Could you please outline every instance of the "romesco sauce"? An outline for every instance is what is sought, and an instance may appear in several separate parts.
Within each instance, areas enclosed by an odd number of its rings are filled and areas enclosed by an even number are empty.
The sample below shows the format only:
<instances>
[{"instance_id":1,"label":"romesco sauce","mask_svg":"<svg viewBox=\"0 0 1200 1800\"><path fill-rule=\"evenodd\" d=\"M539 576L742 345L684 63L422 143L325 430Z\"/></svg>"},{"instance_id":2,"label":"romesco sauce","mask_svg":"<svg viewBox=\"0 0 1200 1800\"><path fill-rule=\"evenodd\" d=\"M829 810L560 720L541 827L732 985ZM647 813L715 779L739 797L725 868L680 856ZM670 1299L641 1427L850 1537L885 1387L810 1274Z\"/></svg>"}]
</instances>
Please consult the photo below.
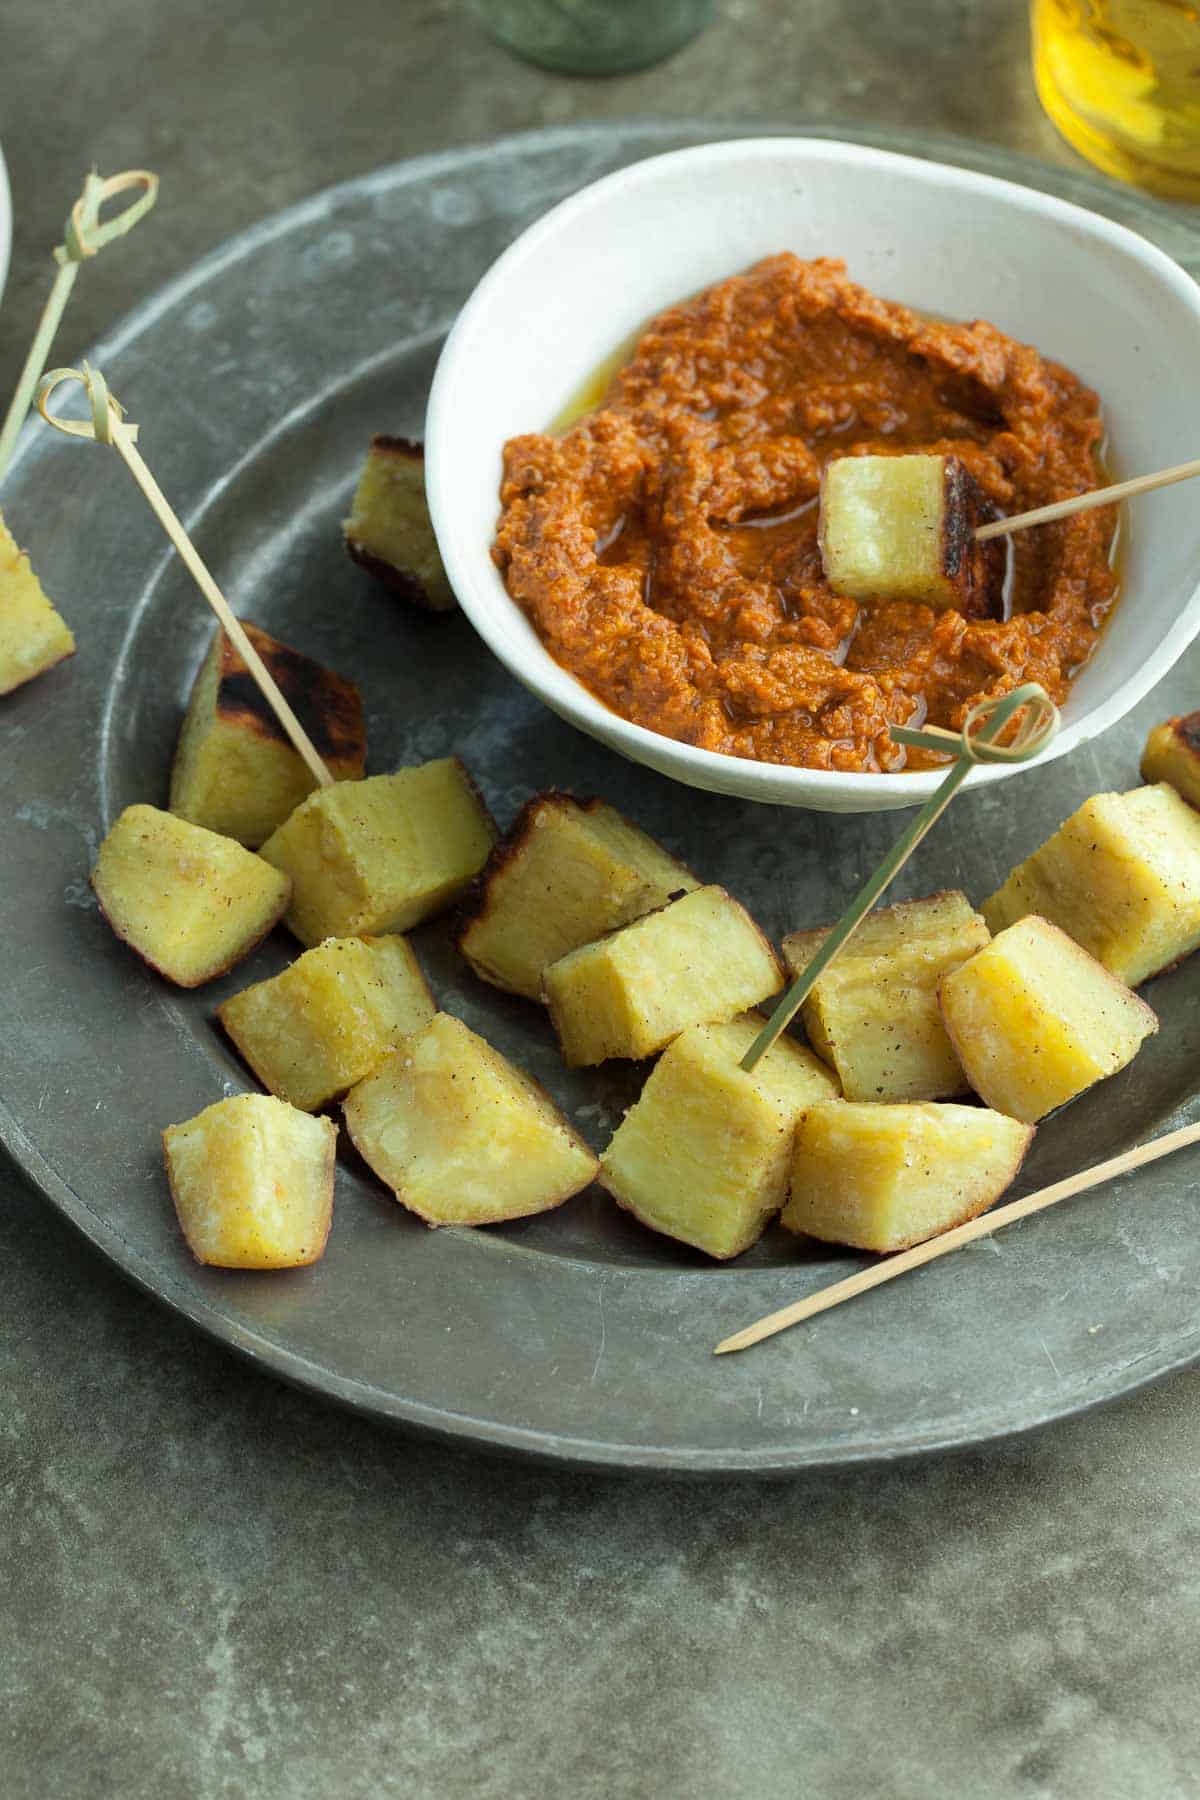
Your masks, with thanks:
<instances>
[{"instance_id":1,"label":"romesco sauce","mask_svg":"<svg viewBox=\"0 0 1200 1800\"><path fill-rule=\"evenodd\" d=\"M986 618L895 602L862 607L832 592L823 575L817 536L819 479L825 461L845 454L925 451L956 454L1002 513L1021 511L1095 487L1103 429L1097 397L1067 370L983 322L947 324L876 298L847 279L841 262L779 254L663 313L646 328L596 406L559 433L515 437L506 445L495 555L513 597L524 608L552 655L616 712L653 730L712 751L771 762L848 771L898 770L907 756L889 737L889 724L930 722L956 728L974 701L1035 679L1059 702L1092 651L1117 588L1110 555L1115 515L1106 508L1013 536L1006 592ZM931 760L910 751L908 767Z\"/></svg>"}]
</instances>

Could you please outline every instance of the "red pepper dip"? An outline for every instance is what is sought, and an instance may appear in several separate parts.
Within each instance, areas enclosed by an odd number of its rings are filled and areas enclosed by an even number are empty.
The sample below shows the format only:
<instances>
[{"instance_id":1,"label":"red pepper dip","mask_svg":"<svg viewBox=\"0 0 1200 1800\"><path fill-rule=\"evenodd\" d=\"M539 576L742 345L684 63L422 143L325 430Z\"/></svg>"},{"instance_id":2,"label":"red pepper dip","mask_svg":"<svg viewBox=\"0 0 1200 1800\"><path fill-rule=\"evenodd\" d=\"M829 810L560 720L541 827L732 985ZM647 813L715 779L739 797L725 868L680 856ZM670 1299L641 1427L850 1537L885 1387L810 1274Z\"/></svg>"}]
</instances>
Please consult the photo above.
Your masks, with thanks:
<instances>
[{"instance_id":1,"label":"red pepper dip","mask_svg":"<svg viewBox=\"0 0 1200 1800\"><path fill-rule=\"evenodd\" d=\"M984 322L945 324L873 296L847 278L843 262L779 254L663 313L647 327L599 407L558 435L526 434L506 444L494 559L553 657L620 715L660 733L715 752L777 763L854 772L902 769L907 754L889 738L888 723L959 725L974 702L1035 679L1059 702L1093 649L1117 588L1110 557L1115 515L1106 508L1014 535L1002 617L975 618L900 601L863 606L831 592L818 548L818 490L823 463L840 455L927 452L957 455L994 505L1008 515L1096 487L1103 427L1097 397L1070 372ZM907 766L924 767L931 758L913 750Z\"/></svg>"}]
</instances>

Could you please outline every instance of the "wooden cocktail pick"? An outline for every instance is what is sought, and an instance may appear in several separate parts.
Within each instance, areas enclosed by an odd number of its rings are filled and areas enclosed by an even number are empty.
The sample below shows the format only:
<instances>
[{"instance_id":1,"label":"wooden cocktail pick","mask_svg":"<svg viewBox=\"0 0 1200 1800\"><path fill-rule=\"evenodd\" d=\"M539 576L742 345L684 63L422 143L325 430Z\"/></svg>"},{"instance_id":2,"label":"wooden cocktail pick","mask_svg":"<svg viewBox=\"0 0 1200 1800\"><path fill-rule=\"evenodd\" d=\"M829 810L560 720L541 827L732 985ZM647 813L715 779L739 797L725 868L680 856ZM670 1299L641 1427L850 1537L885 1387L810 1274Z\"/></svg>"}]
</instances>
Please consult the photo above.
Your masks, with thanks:
<instances>
[{"instance_id":1,"label":"wooden cocktail pick","mask_svg":"<svg viewBox=\"0 0 1200 1800\"><path fill-rule=\"evenodd\" d=\"M892 726L889 733L898 743L956 755L954 766L883 862L857 893L810 963L792 982L740 1063L749 1072L784 1030L820 978L952 800L976 762L1020 762L1038 755L1057 733L1059 712L1040 685L1030 682L1003 696L980 701L967 715L961 734L935 727L915 728ZM1014 729L1006 745L995 742L1011 723Z\"/></svg>"},{"instance_id":2,"label":"wooden cocktail pick","mask_svg":"<svg viewBox=\"0 0 1200 1800\"><path fill-rule=\"evenodd\" d=\"M113 446L118 451L217 618L238 651L286 735L320 786L334 785L332 775L238 621L136 447L138 426L125 420L122 408L109 392L102 374L84 364L82 370L63 368L45 374L38 389L38 408L46 422L66 435ZM90 421L64 418L47 409L54 390L67 381L80 384L89 398L92 416Z\"/></svg>"},{"instance_id":3,"label":"wooden cocktail pick","mask_svg":"<svg viewBox=\"0 0 1200 1800\"><path fill-rule=\"evenodd\" d=\"M154 206L158 189L158 176L146 170L128 170L104 179L91 171L66 223L64 242L53 251L58 270L0 432L0 481L4 476L22 424L30 408L36 388L81 265L115 239L127 233ZM101 222L98 214L106 201L136 189L139 195L117 214Z\"/></svg>"},{"instance_id":4,"label":"wooden cocktail pick","mask_svg":"<svg viewBox=\"0 0 1200 1800\"><path fill-rule=\"evenodd\" d=\"M1200 476L1200 458L1033 509L1027 512L991 522L975 529L974 534L975 541L984 541L1029 527L1071 516L1075 514L1116 503L1143 493Z\"/></svg>"},{"instance_id":5,"label":"wooden cocktail pick","mask_svg":"<svg viewBox=\"0 0 1200 1800\"><path fill-rule=\"evenodd\" d=\"M1021 1219L1182 1148L1200 1142L1200 1122L1182 1128L998 1208L830 1286L769 1315L716 1344L714 1355L743 1350L784 1330Z\"/></svg>"}]
</instances>

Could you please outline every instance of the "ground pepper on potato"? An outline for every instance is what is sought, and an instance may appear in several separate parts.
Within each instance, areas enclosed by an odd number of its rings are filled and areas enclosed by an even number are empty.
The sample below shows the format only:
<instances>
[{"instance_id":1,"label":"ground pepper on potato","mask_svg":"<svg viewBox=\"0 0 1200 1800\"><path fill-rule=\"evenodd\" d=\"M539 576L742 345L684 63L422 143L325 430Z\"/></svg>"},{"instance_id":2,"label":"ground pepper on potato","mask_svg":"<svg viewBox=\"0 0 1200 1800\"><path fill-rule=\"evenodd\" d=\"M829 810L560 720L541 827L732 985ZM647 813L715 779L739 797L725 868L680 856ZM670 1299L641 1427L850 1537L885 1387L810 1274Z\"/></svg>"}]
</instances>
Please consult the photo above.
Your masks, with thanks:
<instances>
[{"instance_id":1,"label":"ground pepper on potato","mask_svg":"<svg viewBox=\"0 0 1200 1800\"><path fill-rule=\"evenodd\" d=\"M1010 514L1095 487L1103 429L1097 397L1067 370L984 322L944 324L873 296L847 278L842 262L778 254L662 314L648 326L600 406L558 436L534 432L506 445L494 559L553 656L619 714L661 733L712 751L778 763L855 772L920 767L934 758L893 744L888 724L930 722L957 729L975 701L1035 679L1059 702L1093 649L1117 586L1109 555L1115 516L1106 508L1014 536L1006 618L970 617L903 602L863 607L832 592L823 574L817 536L820 469L833 455L925 451L958 455L990 500Z\"/></svg>"}]
</instances>

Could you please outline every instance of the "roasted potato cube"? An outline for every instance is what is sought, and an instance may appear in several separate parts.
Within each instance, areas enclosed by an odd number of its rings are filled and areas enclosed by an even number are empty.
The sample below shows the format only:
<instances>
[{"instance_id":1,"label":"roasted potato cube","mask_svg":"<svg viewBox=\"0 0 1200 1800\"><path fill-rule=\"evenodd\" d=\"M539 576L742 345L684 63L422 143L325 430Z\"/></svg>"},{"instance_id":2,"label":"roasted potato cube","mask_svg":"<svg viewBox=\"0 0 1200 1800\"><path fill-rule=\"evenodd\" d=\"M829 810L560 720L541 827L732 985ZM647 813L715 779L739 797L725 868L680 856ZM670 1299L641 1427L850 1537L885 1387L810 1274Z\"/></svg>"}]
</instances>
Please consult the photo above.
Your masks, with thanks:
<instances>
[{"instance_id":1,"label":"roasted potato cube","mask_svg":"<svg viewBox=\"0 0 1200 1800\"><path fill-rule=\"evenodd\" d=\"M119 816L101 846L91 881L101 909L115 933L164 977L185 988L196 987L231 968L258 943L282 916L291 891L288 877L239 844L151 806L133 804Z\"/></svg>"},{"instance_id":2,"label":"roasted potato cube","mask_svg":"<svg viewBox=\"0 0 1200 1800\"><path fill-rule=\"evenodd\" d=\"M1034 1133L1034 1127L981 1107L929 1102L890 1104L822 1102L808 1108L797 1127L789 1199L780 1221L793 1232L882 1254L900 1250L963 1224L991 1206L1015 1178Z\"/></svg>"},{"instance_id":3,"label":"roasted potato cube","mask_svg":"<svg viewBox=\"0 0 1200 1800\"><path fill-rule=\"evenodd\" d=\"M430 611L449 611L458 605L444 572L426 501L423 445L401 437L377 435L372 441L353 500L351 515L343 524L346 547L352 559L389 586L404 599Z\"/></svg>"},{"instance_id":4,"label":"roasted potato cube","mask_svg":"<svg viewBox=\"0 0 1200 1800\"><path fill-rule=\"evenodd\" d=\"M1169 783L1193 808L1200 808L1200 711L1184 716L1177 716L1154 728L1149 735L1143 755L1140 771L1145 782L1152 784L1162 782Z\"/></svg>"},{"instance_id":5,"label":"roasted potato cube","mask_svg":"<svg viewBox=\"0 0 1200 1800\"><path fill-rule=\"evenodd\" d=\"M942 454L844 456L827 463L822 477L820 503L820 545L825 574L835 592L862 602L908 601L979 617L996 612L1005 576L1006 552L1001 539L979 544L972 537L976 526L995 517L996 512L958 457Z\"/></svg>"},{"instance_id":6,"label":"roasted potato cube","mask_svg":"<svg viewBox=\"0 0 1200 1800\"><path fill-rule=\"evenodd\" d=\"M499 987L540 1001L545 967L567 953L665 904L670 898L699 885L689 871L612 807L597 799L580 801L565 793L549 792L531 799L491 855L455 940L477 975Z\"/></svg>"},{"instance_id":7,"label":"roasted potato cube","mask_svg":"<svg viewBox=\"0 0 1200 1800\"><path fill-rule=\"evenodd\" d=\"M236 648L219 630L196 678L180 734L171 776L170 810L191 821L257 849L317 785L304 762L291 745ZM358 780L365 774L367 747L361 700L356 686L245 621L244 630L335 779Z\"/></svg>"},{"instance_id":8,"label":"roasted potato cube","mask_svg":"<svg viewBox=\"0 0 1200 1800\"><path fill-rule=\"evenodd\" d=\"M170 1127L162 1135L170 1189L185 1239L199 1262L225 1268L280 1269L310 1265L322 1256L332 1222L337 1128L329 1119L315 1119L270 1096L242 1094L216 1102L188 1122Z\"/></svg>"},{"instance_id":9,"label":"roasted potato cube","mask_svg":"<svg viewBox=\"0 0 1200 1800\"><path fill-rule=\"evenodd\" d=\"M940 1000L945 1023L972 1086L989 1107L1031 1124L1130 1062L1146 1037L1157 1031L1159 1022L1150 1007L1056 926L1033 914L997 934L990 944L941 979Z\"/></svg>"},{"instance_id":10,"label":"roasted potato cube","mask_svg":"<svg viewBox=\"0 0 1200 1800\"><path fill-rule=\"evenodd\" d=\"M720 887L706 885L598 941L570 952L545 969L545 993L566 1062L571 1066L596 1064L612 1057L643 1058L654 1054L690 1025L724 1022L780 990L784 982L775 952L744 908Z\"/></svg>"},{"instance_id":11,"label":"roasted potato cube","mask_svg":"<svg viewBox=\"0 0 1200 1800\"><path fill-rule=\"evenodd\" d=\"M537 1213L556 1207L593 1181L599 1161L537 1084L456 1018L440 1012L351 1090L343 1106L348 1130L360 1154L403 1205L431 1224L483 1225Z\"/></svg>"},{"instance_id":12,"label":"roasted potato cube","mask_svg":"<svg viewBox=\"0 0 1200 1800\"><path fill-rule=\"evenodd\" d=\"M737 1255L755 1241L785 1200L796 1121L809 1104L837 1096L837 1080L814 1055L789 1037L779 1038L748 1074L738 1064L765 1021L753 1014L724 1024L690 1027L670 1043L602 1156L600 1180L618 1203L649 1227L723 1260Z\"/></svg>"},{"instance_id":13,"label":"roasted potato cube","mask_svg":"<svg viewBox=\"0 0 1200 1800\"><path fill-rule=\"evenodd\" d=\"M938 979L989 941L987 926L960 891L949 891L872 912L811 990L801 1012L812 1047L837 1071L846 1099L888 1101L941 1099L966 1092L969 1086L944 1027L937 1004ZM803 972L824 941L829 928L794 933L783 941L784 960L793 976Z\"/></svg>"},{"instance_id":14,"label":"roasted potato cube","mask_svg":"<svg viewBox=\"0 0 1200 1800\"><path fill-rule=\"evenodd\" d=\"M410 944L400 935L369 938L332 939L305 952L281 974L245 989L218 1008L218 1018L248 1064L271 1094L309 1112L338 1097L367 1075L399 1042L431 1020L436 1008Z\"/></svg>"},{"instance_id":15,"label":"roasted potato cube","mask_svg":"<svg viewBox=\"0 0 1200 1800\"><path fill-rule=\"evenodd\" d=\"M358 782L336 784L312 793L260 848L263 858L289 875L294 886L286 923L301 941L312 946L330 937L403 932L460 898L485 863L497 832L466 768L453 756Z\"/></svg>"},{"instance_id":16,"label":"roasted potato cube","mask_svg":"<svg viewBox=\"0 0 1200 1800\"><path fill-rule=\"evenodd\" d=\"M21 552L0 515L0 696L7 694L73 654L76 648L74 636L42 589L26 555Z\"/></svg>"},{"instance_id":17,"label":"roasted potato cube","mask_svg":"<svg viewBox=\"0 0 1200 1800\"><path fill-rule=\"evenodd\" d=\"M1155 784L1127 792L1098 794L1085 801L1043 845L1013 871L1004 885L981 908L993 934L1034 912L1061 928L1121 980L1134 987L1189 955L1200 943L1200 815L1168 784Z\"/></svg>"}]
</instances>

